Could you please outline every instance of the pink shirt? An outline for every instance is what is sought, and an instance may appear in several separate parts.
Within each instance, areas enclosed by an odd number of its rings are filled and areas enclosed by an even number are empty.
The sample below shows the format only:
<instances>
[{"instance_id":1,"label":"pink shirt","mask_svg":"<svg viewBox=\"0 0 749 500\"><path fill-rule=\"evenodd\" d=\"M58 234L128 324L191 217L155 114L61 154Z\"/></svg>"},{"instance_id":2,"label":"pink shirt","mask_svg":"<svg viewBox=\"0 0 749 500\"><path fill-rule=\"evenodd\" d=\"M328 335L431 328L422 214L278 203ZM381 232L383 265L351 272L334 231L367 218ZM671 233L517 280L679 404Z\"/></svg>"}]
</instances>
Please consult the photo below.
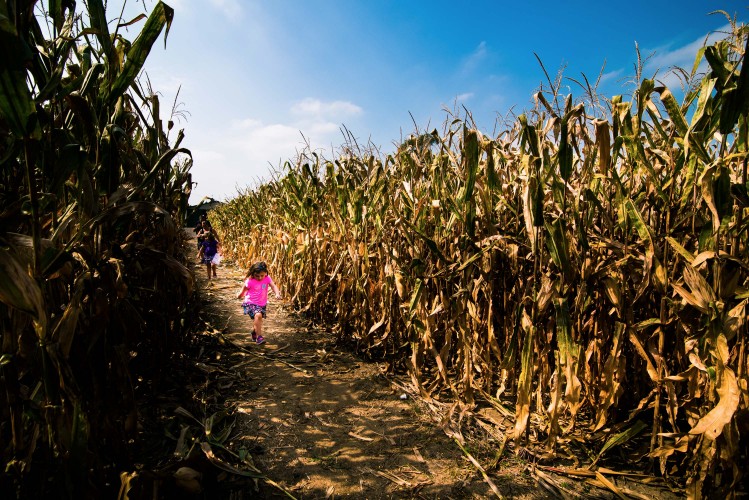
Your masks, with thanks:
<instances>
[{"instance_id":1,"label":"pink shirt","mask_svg":"<svg viewBox=\"0 0 749 500\"><path fill-rule=\"evenodd\" d=\"M268 290L273 281L267 274L261 281L253 278L249 278L245 280L246 291L243 300L243 304L254 304L260 306L266 306L268 299Z\"/></svg>"}]
</instances>

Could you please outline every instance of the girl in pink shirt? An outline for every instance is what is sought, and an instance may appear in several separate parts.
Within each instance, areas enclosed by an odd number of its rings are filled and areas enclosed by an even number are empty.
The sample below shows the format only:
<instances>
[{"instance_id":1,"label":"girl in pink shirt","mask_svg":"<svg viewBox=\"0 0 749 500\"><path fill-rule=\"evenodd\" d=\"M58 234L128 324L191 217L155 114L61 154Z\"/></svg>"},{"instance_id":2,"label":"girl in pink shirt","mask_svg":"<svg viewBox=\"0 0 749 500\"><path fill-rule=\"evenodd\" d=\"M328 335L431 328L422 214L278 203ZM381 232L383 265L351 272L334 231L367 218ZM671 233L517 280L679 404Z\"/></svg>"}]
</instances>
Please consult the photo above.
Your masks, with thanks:
<instances>
[{"instance_id":1,"label":"girl in pink shirt","mask_svg":"<svg viewBox=\"0 0 749 500\"><path fill-rule=\"evenodd\" d=\"M258 344L262 344L266 341L262 335L262 322L266 315L266 309L268 298L268 288L272 289L277 299L281 297L280 291L268 274L267 265L263 262L257 262L251 266L247 274L242 288L237 297L243 299L242 305L244 313L253 318L253 325L252 340Z\"/></svg>"}]
</instances>

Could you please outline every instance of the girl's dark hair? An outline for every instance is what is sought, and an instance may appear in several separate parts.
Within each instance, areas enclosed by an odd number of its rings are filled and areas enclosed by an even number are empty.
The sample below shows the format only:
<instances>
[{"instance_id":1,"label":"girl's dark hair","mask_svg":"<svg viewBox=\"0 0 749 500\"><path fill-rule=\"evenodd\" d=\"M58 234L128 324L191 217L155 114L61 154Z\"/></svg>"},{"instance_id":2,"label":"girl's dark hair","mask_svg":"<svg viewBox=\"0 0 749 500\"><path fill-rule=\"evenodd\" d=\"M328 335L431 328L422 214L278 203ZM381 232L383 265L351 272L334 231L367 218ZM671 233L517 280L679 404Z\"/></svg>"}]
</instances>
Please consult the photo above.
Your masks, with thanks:
<instances>
[{"instance_id":1,"label":"girl's dark hair","mask_svg":"<svg viewBox=\"0 0 749 500\"><path fill-rule=\"evenodd\" d=\"M253 264L249 269L248 274L247 272L247 277L250 277L260 272L268 272L268 270L267 266L265 262L260 261Z\"/></svg>"}]
</instances>

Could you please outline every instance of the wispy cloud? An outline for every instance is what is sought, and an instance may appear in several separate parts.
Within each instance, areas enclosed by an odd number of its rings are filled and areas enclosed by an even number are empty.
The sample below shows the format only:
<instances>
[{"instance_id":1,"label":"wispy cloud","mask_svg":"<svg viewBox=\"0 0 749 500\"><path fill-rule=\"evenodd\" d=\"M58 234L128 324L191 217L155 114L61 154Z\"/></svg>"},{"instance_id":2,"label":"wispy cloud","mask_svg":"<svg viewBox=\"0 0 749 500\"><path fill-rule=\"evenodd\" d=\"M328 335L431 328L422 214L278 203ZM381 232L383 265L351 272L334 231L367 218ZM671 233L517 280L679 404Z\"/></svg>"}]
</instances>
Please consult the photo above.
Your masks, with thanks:
<instances>
[{"instance_id":1,"label":"wispy cloud","mask_svg":"<svg viewBox=\"0 0 749 500\"><path fill-rule=\"evenodd\" d=\"M603 85L614 80L619 79L622 75L624 70L622 69L612 71L608 72L602 74L600 78L599 85Z\"/></svg>"},{"instance_id":2,"label":"wispy cloud","mask_svg":"<svg viewBox=\"0 0 749 500\"><path fill-rule=\"evenodd\" d=\"M461 103L470 100L474 95L474 93L470 92L466 93L463 93L456 96L456 101Z\"/></svg>"},{"instance_id":3,"label":"wispy cloud","mask_svg":"<svg viewBox=\"0 0 749 500\"><path fill-rule=\"evenodd\" d=\"M465 75L473 71L486 59L488 52L487 43L483 40L470 55L469 55L463 60L460 72Z\"/></svg>"},{"instance_id":4,"label":"wispy cloud","mask_svg":"<svg viewBox=\"0 0 749 500\"><path fill-rule=\"evenodd\" d=\"M153 89L161 94L173 99L178 91L184 91L184 88L190 83L187 77L171 73L167 73L157 68L148 70L148 77ZM145 83L145 77L141 80Z\"/></svg>"},{"instance_id":5,"label":"wispy cloud","mask_svg":"<svg viewBox=\"0 0 749 500\"><path fill-rule=\"evenodd\" d=\"M641 51L642 55L646 57L651 54L654 54L647 61L644 67L646 74L654 72L659 69L663 71L675 66L681 67L690 71L694 63L697 51L704 45L710 45L721 39L725 38L727 32L730 32L730 25L726 24L720 28L685 45L674 48L669 44L653 49L645 49Z\"/></svg>"},{"instance_id":6,"label":"wispy cloud","mask_svg":"<svg viewBox=\"0 0 749 500\"><path fill-rule=\"evenodd\" d=\"M226 182L221 179L238 179L235 188L243 189L267 179L269 170L274 170L288 160L292 160L309 145L312 150L325 153L330 151L333 145L342 143L341 128L344 119L350 119L363 113L363 108L353 103L341 100L328 101L312 98L306 98L289 106L289 121L269 123L255 117L246 117L230 121L228 129L219 137L210 138L211 146L193 151L194 163L194 177L202 180L195 190L195 196L199 198L207 194L219 198L236 196L236 189L226 192Z\"/></svg>"},{"instance_id":7,"label":"wispy cloud","mask_svg":"<svg viewBox=\"0 0 749 500\"><path fill-rule=\"evenodd\" d=\"M211 4L220 11L230 20L236 20L241 17L242 12L242 8L240 3L236 0L210 0Z\"/></svg>"},{"instance_id":8,"label":"wispy cloud","mask_svg":"<svg viewBox=\"0 0 749 500\"><path fill-rule=\"evenodd\" d=\"M362 114L362 108L348 101L339 101L325 102L321 100L312 98L306 98L293 104L291 108L291 112L298 116L335 119L341 119Z\"/></svg>"},{"instance_id":9,"label":"wispy cloud","mask_svg":"<svg viewBox=\"0 0 749 500\"><path fill-rule=\"evenodd\" d=\"M727 24L712 32L683 45L676 45L672 43L667 43L655 48L648 48L640 47L640 54L644 60L643 77L650 78L657 72L657 79L659 83L673 89L679 88L683 82L677 73L671 70L676 67L682 68L688 72L692 70L698 50L705 45L710 45L724 38L729 31L731 26ZM604 73L601 77L600 84L606 85L633 74L635 68L631 67L626 69L622 68ZM704 58L697 69L698 73L706 70L706 64Z\"/></svg>"},{"instance_id":10,"label":"wispy cloud","mask_svg":"<svg viewBox=\"0 0 749 500\"><path fill-rule=\"evenodd\" d=\"M190 3L189 0L169 0L168 5L178 12L182 12L186 10L187 8L187 4Z\"/></svg>"}]
</instances>

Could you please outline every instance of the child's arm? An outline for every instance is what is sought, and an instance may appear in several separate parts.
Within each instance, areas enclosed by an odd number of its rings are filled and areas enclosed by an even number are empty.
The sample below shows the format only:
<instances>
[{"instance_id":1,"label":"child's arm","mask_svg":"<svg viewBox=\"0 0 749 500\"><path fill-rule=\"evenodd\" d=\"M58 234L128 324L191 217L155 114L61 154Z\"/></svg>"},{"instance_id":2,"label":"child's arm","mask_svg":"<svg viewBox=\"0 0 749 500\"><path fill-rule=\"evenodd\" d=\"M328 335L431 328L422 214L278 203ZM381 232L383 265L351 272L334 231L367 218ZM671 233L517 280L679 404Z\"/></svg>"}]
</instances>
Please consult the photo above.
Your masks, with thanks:
<instances>
[{"instance_id":1,"label":"child's arm","mask_svg":"<svg viewBox=\"0 0 749 500\"><path fill-rule=\"evenodd\" d=\"M281 298L281 294L279 289L275 283L271 279L270 286L274 293L277 299L279 299Z\"/></svg>"},{"instance_id":2,"label":"child's arm","mask_svg":"<svg viewBox=\"0 0 749 500\"><path fill-rule=\"evenodd\" d=\"M198 258L202 258L204 251L204 246L201 241L201 244L199 248L198 254Z\"/></svg>"},{"instance_id":3,"label":"child's arm","mask_svg":"<svg viewBox=\"0 0 749 500\"><path fill-rule=\"evenodd\" d=\"M247 289L246 283L245 283L242 288L242 289L237 296L238 299L242 297L246 291Z\"/></svg>"}]
</instances>

